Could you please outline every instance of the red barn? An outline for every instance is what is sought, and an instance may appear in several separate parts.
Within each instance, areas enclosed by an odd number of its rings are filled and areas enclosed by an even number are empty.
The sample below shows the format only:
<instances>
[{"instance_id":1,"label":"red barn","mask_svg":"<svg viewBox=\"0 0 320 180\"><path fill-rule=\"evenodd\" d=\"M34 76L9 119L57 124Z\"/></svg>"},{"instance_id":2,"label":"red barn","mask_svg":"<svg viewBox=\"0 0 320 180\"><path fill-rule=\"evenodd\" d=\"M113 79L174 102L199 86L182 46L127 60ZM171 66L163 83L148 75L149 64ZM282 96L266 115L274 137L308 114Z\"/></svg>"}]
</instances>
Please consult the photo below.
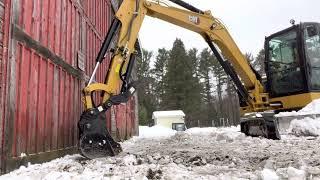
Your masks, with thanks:
<instances>
[{"instance_id":1,"label":"red barn","mask_svg":"<svg viewBox=\"0 0 320 180\"><path fill-rule=\"evenodd\" d=\"M95 64L95 59L114 14L115 1L103 0L0 0L0 114L0 161L1 173L5 173L27 162L35 163L45 161L65 155L77 152L78 129L76 124L83 109L81 91L92 72ZM106 125L115 139L122 140L128 138L137 133L137 98L135 97L125 105L116 106L107 113ZM107 72L108 62L107 60L98 71L96 81L103 82Z\"/></svg>"}]
</instances>

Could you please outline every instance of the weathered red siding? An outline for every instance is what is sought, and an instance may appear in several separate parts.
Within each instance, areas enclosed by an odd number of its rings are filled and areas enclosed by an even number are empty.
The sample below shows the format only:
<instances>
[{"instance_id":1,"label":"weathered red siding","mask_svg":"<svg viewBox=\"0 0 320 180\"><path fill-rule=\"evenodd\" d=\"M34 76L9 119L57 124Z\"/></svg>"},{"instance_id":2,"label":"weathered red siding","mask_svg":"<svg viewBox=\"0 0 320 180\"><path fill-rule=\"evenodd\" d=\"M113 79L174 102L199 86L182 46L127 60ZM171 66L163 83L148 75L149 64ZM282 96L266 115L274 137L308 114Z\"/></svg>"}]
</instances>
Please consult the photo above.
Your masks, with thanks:
<instances>
[{"instance_id":1,"label":"weathered red siding","mask_svg":"<svg viewBox=\"0 0 320 180\"><path fill-rule=\"evenodd\" d=\"M47 160L68 153L76 152L78 134L77 123L82 110L81 91L92 72L95 64L95 58L110 24L113 13L109 0L35 0L31 1L9 0L0 0L0 102L0 124L1 160L0 164L1 172L5 172L28 161L37 161ZM106 124L113 136L120 140L128 138L136 133L136 96L125 105L120 105L107 112ZM109 62L108 58L98 71L95 80L102 83L106 75ZM9 47L9 57L5 47ZM22 153L26 154L26 157L21 157ZM100 99L98 94L96 100ZM5 104L10 104L6 108Z\"/></svg>"},{"instance_id":2,"label":"weathered red siding","mask_svg":"<svg viewBox=\"0 0 320 180\"><path fill-rule=\"evenodd\" d=\"M5 131L6 113L7 107L5 103L7 98L7 89L8 85L7 76L8 73L7 68L8 61L7 60L8 56L9 36L9 30L10 22L9 18L10 12L10 8L8 8L11 3L11 1L7 0L0 0L0 167L3 167L5 159L7 158L3 155L6 154L6 149L8 149L4 147L5 141Z\"/></svg>"}]
</instances>

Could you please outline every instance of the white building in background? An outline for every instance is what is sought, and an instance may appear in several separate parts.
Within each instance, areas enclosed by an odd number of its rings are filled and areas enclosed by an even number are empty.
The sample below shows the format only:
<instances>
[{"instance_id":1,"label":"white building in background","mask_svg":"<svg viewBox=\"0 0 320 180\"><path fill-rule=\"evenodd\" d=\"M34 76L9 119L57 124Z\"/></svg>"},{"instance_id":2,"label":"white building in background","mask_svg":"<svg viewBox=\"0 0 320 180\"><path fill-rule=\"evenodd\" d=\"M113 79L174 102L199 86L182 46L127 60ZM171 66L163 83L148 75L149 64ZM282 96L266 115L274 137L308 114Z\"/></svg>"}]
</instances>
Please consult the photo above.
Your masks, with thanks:
<instances>
[{"instance_id":1,"label":"white building in background","mask_svg":"<svg viewBox=\"0 0 320 180\"><path fill-rule=\"evenodd\" d=\"M185 113L181 110L175 110L173 111L157 111L153 112L152 118L154 123L154 125L160 125L165 127L174 129L178 128L177 126L183 125L184 128L185 122Z\"/></svg>"}]
</instances>

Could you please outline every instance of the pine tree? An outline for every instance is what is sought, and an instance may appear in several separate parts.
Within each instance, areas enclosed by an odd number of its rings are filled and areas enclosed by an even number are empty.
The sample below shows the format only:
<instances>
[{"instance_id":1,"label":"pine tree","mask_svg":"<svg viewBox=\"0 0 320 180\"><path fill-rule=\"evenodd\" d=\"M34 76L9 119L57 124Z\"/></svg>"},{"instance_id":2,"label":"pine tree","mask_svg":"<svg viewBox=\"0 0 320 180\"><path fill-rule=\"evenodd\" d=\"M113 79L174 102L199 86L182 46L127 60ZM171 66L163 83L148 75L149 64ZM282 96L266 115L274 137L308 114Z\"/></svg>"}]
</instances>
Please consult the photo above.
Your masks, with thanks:
<instances>
[{"instance_id":1,"label":"pine tree","mask_svg":"<svg viewBox=\"0 0 320 180\"><path fill-rule=\"evenodd\" d=\"M200 114L201 98L201 90L200 86L199 81L195 75L193 75L193 67L192 58L188 56L183 43L180 39L176 39L170 52L168 63L166 67L167 71L164 78L164 93L163 106L168 110L181 109L185 112L186 116L186 122L190 127L190 124L198 120Z\"/></svg>"},{"instance_id":2,"label":"pine tree","mask_svg":"<svg viewBox=\"0 0 320 180\"><path fill-rule=\"evenodd\" d=\"M220 64L217 60L214 60L213 63L213 73L215 77L216 91L218 99L217 104L217 109L218 119L226 117L227 114L225 112L223 106L223 89L225 84L227 80L227 76L224 70ZM220 121L218 121L217 125L220 126L222 125Z\"/></svg>"},{"instance_id":3,"label":"pine tree","mask_svg":"<svg viewBox=\"0 0 320 180\"><path fill-rule=\"evenodd\" d=\"M154 66L154 67L151 71L151 73L154 78L155 82L154 86L155 90L154 94L156 99L156 108L159 110L163 109L162 108L162 101L164 94L164 82L165 68L169 58L169 51L163 48L159 49L158 50L158 55L156 56L156 60Z\"/></svg>"},{"instance_id":4,"label":"pine tree","mask_svg":"<svg viewBox=\"0 0 320 180\"><path fill-rule=\"evenodd\" d=\"M214 61L216 61L215 57L211 54L208 48L206 48L201 52L199 60L200 61L199 72L202 81L203 87L203 110L205 115L205 119L204 120L206 125L208 126L216 124L216 122L212 122L212 121L217 119L217 113L216 108L214 105L214 98L212 90L213 86L211 82L212 78L213 65Z\"/></svg>"},{"instance_id":5,"label":"pine tree","mask_svg":"<svg viewBox=\"0 0 320 180\"><path fill-rule=\"evenodd\" d=\"M139 124L141 125L145 125L149 124L152 116L152 114L155 109L155 100L153 94L153 88L154 80L151 76L150 69L150 63L152 56L152 52L150 52L144 49L143 52L144 55L143 58L137 58L137 75L139 82L139 86L137 91L138 95L139 109Z\"/></svg>"},{"instance_id":6,"label":"pine tree","mask_svg":"<svg viewBox=\"0 0 320 180\"><path fill-rule=\"evenodd\" d=\"M262 76L265 74L265 50L263 49L261 49L258 54L255 60L255 67L259 74Z\"/></svg>"},{"instance_id":7,"label":"pine tree","mask_svg":"<svg viewBox=\"0 0 320 180\"><path fill-rule=\"evenodd\" d=\"M255 59L251 53L246 53L245 56L247 59L249 63L250 63L254 70L256 70L261 76L265 74L265 50L263 49L261 49L258 54L256 58Z\"/></svg>"}]
</instances>

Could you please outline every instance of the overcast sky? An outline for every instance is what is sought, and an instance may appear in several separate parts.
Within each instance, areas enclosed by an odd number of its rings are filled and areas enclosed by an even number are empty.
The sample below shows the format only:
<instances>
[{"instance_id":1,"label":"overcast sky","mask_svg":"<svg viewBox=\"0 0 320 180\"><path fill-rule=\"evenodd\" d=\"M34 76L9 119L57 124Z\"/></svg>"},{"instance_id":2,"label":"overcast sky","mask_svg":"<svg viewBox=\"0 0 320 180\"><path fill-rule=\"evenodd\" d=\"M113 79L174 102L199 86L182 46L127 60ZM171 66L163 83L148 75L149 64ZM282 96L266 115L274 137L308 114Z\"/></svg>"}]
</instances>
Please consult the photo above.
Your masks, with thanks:
<instances>
[{"instance_id":1,"label":"overcast sky","mask_svg":"<svg viewBox=\"0 0 320 180\"><path fill-rule=\"evenodd\" d=\"M259 50L263 47L265 37L273 33L290 26L289 20L294 18L298 24L301 21L313 21L320 22L320 0L183 0L203 10L210 10L214 16L222 20L235 40L242 52L250 52L256 55ZM164 47L168 49L172 47L173 42L177 37L182 39L188 49L194 47L198 49L203 49L207 46L202 37L195 33L170 24L154 18L147 17L140 32L141 43L145 49L154 51L156 53L158 48Z\"/></svg>"}]
</instances>

